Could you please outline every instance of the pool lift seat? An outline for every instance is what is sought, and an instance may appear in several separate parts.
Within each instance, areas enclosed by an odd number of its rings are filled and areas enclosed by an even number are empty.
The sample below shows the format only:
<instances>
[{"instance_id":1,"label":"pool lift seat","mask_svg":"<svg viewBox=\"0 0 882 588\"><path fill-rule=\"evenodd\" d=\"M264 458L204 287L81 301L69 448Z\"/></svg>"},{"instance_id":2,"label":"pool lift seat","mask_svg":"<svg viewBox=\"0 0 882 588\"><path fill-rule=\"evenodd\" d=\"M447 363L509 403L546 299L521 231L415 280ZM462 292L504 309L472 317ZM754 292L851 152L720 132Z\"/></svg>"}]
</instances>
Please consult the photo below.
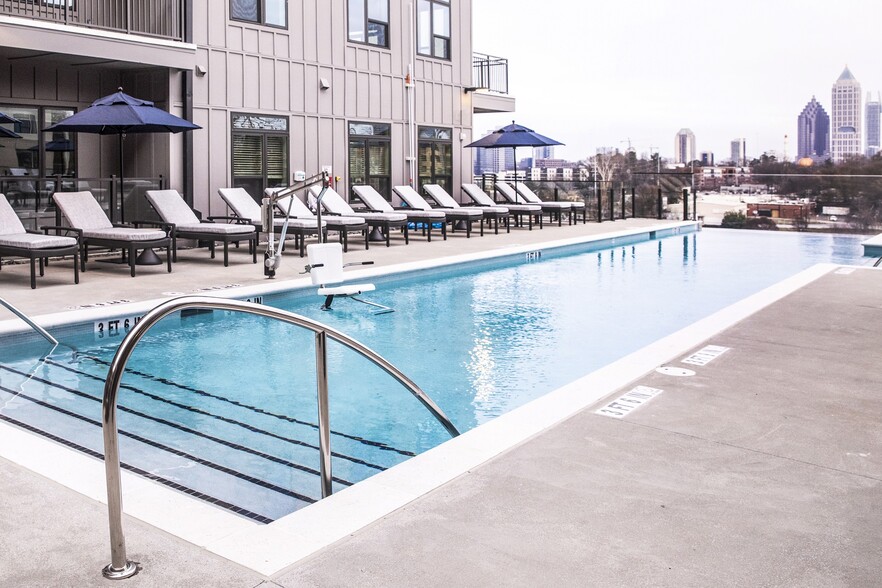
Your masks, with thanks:
<instances>
[{"instance_id":1,"label":"pool lift seat","mask_svg":"<svg viewBox=\"0 0 882 588\"><path fill-rule=\"evenodd\" d=\"M372 261L350 263L344 264L343 260L342 243L320 243L307 245L307 252L308 264L305 271L310 275L313 284L319 286L317 293L326 297L321 309L330 312L332 303L335 297L346 297L379 309L373 314L381 314L394 312L393 308L356 297L362 293L376 290L374 284L368 283L356 283L348 284L344 283L343 268L354 265L371 265Z\"/></svg>"}]
</instances>

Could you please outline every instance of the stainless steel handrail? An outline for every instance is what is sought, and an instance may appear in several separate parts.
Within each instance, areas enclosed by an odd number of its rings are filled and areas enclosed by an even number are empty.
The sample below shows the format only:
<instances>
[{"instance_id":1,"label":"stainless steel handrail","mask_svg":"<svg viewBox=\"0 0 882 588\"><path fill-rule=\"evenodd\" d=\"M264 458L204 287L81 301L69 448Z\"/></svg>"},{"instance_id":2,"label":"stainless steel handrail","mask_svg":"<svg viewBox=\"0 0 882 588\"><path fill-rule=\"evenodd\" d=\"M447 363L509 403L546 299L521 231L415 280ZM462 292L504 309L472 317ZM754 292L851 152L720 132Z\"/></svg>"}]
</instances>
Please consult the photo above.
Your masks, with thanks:
<instances>
[{"instance_id":1,"label":"stainless steel handrail","mask_svg":"<svg viewBox=\"0 0 882 588\"><path fill-rule=\"evenodd\" d=\"M56 346L60 343L44 329L35 323L21 311L0 296L0 305L4 306L39 334L45 338L51 344Z\"/></svg>"},{"instance_id":2,"label":"stainless steel handrail","mask_svg":"<svg viewBox=\"0 0 882 588\"><path fill-rule=\"evenodd\" d=\"M364 345L339 331L314 320L287 311L248 302L203 296L184 296L164 302L147 313L123 339L111 363L106 380L102 408L102 418L112 561L103 570L104 576L110 579L122 579L134 575L139 569L137 565L127 559L122 524L121 480L116 409L118 389L128 360L136 345L147 331L165 316L182 310L196 308L226 310L254 314L278 320L308 329L315 333L321 485L323 498L329 496L332 490L330 435L328 408L328 387L326 354L327 338L331 338L364 356L397 380L420 401L454 438L459 432L450 420L429 396L391 363Z\"/></svg>"}]
</instances>

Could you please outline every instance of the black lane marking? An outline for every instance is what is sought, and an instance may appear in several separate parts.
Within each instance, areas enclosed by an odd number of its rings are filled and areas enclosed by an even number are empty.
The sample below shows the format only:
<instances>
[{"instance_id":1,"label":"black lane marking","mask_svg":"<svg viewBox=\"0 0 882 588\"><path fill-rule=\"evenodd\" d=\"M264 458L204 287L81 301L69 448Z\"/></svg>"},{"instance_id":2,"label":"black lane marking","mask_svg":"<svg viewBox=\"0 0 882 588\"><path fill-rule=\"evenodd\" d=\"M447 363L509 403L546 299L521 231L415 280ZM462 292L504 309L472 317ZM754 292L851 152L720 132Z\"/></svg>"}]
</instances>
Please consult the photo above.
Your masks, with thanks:
<instances>
[{"instance_id":1,"label":"black lane marking","mask_svg":"<svg viewBox=\"0 0 882 588\"><path fill-rule=\"evenodd\" d=\"M317 424L281 414L271 412L256 406L247 404L199 389L184 385L150 374L129 368L125 368L126 372L169 386L190 392L201 396L228 403L241 408L260 414L318 430ZM386 451L392 451L411 458L417 453L407 450L399 449L382 442L375 441L354 435L331 430L332 434ZM110 362L97 357L82 354L78 357L109 367ZM88 373L77 370L54 361L48 360L52 364L64 369L83 374L93 378L100 379Z\"/></svg>"},{"instance_id":2,"label":"black lane marking","mask_svg":"<svg viewBox=\"0 0 882 588\"><path fill-rule=\"evenodd\" d=\"M119 387L159 402L168 404L182 410L191 412L243 428L251 432L269 437L295 445L317 450L319 447L304 441L283 436L228 417L217 415L199 408L185 405L162 397L130 385L122 385ZM64 386L38 376L31 376L30 379L58 388L93 401L101 403L103 399L94 397L78 390ZM368 462L364 460L332 451L332 456L383 472L386 467ZM100 377L53 362L49 362L58 367L97 381L102 381ZM120 405L119 409L128 411L151 420L158 420L158 418L126 408ZM21 376L26 375L22 372L7 366L0 366ZM197 431L192 434L206 436ZM171 424L175 427L190 431L179 426Z\"/></svg>"}]
</instances>

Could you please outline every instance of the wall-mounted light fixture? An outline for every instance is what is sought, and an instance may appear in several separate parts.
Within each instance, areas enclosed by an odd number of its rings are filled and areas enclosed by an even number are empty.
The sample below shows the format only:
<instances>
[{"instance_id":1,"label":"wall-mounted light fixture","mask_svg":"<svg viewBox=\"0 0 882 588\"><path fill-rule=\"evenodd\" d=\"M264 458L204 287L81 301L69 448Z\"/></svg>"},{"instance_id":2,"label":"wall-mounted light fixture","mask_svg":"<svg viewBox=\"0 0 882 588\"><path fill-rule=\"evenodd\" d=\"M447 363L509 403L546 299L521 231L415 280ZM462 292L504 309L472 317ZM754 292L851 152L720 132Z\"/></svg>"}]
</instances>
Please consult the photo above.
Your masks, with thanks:
<instances>
[{"instance_id":1,"label":"wall-mounted light fixture","mask_svg":"<svg viewBox=\"0 0 882 588\"><path fill-rule=\"evenodd\" d=\"M329 89L330 87L330 83L328 79L323 77L319 79L319 83L320 89L325 90Z\"/></svg>"},{"instance_id":2,"label":"wall-mounted light fixture","mask_svg":"<svg viewBox=\"0 0 882 588\"><path fill-rule=\"evenodd\" d=\"M207 73L207 69L204 67L200 65L196 65L194 69L195 75L198 77L204 77Z\"/></svg>"}]
</instances>

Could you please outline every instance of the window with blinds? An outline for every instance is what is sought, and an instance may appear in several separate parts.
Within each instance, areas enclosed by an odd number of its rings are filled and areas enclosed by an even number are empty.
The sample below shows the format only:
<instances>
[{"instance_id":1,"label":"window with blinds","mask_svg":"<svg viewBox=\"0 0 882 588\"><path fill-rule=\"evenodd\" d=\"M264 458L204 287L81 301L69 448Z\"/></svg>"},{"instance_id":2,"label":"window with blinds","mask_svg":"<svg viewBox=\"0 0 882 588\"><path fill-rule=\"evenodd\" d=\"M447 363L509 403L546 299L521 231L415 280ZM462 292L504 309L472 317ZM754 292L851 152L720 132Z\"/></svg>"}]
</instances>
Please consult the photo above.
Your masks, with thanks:
<instances>
[{"instance_id":1,"label":"window with blinds","mask_svg":"<svg viewBox=\"0 0 882 588\"><path fill-rule=\"evenodd\" d=\"M232 186L245 188L255 200L260 200L266 188L288 185L289 169L289 144L287 118L281 117L239 114L234 114L232 118L231 156L232 166Z\"/></svg>"},{"instance_id":2,"label":"window with blinds","mask_svg":"<svg viewBox=\"0 0 882 588\"><path fill-rule=\"evenodd\" d=\"M389 201L391 197L391 125L384 123L350 122L349 127L349 172L350 194L352 186L361 185L371 185Z\"/></svg>"}]
</instances>

